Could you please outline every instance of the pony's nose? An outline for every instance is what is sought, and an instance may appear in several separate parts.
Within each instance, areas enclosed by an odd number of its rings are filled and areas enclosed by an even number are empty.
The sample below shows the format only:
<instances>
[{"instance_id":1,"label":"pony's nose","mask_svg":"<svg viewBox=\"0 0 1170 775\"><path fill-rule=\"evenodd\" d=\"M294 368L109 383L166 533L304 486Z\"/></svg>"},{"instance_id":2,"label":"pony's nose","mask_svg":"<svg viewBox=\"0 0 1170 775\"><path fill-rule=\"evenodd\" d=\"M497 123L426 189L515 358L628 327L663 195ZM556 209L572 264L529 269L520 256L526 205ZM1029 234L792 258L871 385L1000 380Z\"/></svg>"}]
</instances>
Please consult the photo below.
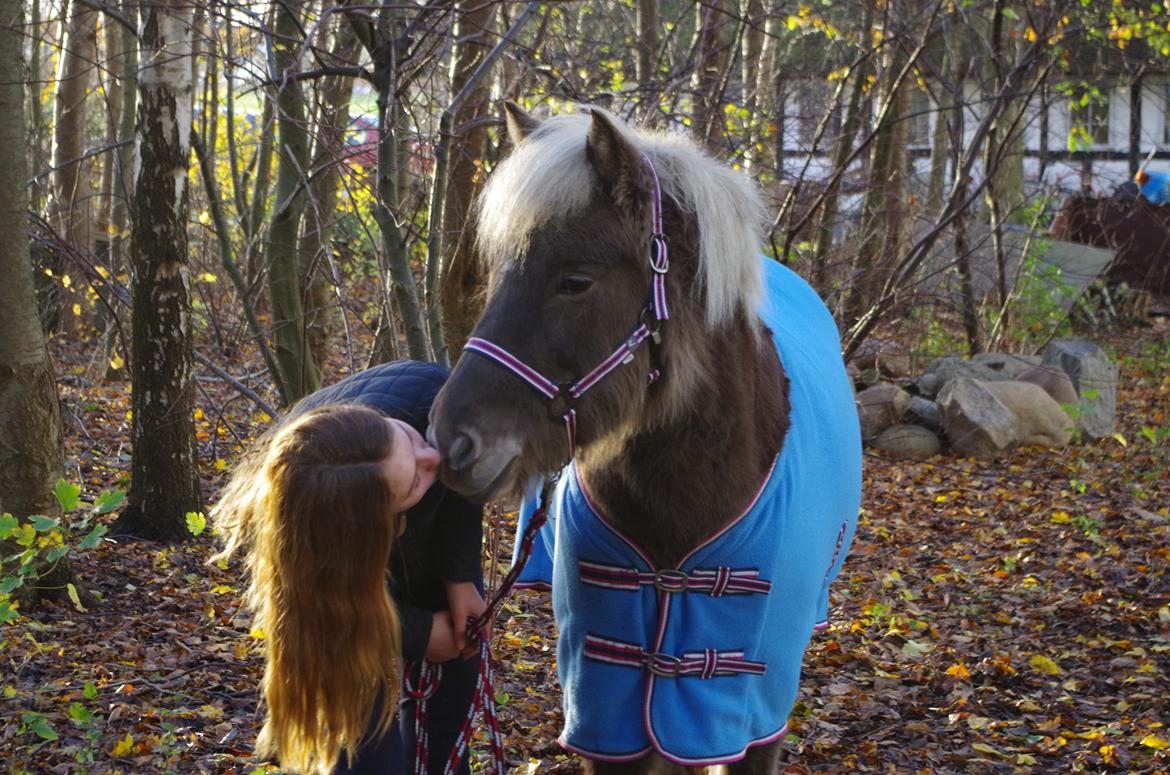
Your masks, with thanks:
<instances>
[{"instance_id":1,"label":"pony's nose","mask_svg":"<svg viewBox=\"0 0 1170 775\"><path fill-rule=\"evenodd\" d=\"M446 455L446 463L452 471L463 471L473 465L479 453L480 444L475 437L465 432L460 432L455 438L448 449Z\"/></svg>"}]
</instances>

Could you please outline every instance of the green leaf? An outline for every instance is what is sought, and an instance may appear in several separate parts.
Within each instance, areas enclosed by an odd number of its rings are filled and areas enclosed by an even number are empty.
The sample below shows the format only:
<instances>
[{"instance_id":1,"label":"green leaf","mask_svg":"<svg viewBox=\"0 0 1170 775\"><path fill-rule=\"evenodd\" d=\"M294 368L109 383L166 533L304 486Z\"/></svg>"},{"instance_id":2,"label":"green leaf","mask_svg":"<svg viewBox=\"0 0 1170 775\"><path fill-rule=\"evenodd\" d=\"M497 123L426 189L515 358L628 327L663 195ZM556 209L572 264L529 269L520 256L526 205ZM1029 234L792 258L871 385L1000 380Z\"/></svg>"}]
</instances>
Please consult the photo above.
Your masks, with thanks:
<instances>
[{"instance_id":1,"label":"green leaf","mask_svg":"<svg viewBox=\"0 0 1170 775\"><path fill-rule=\"evenodd\" d=\"M197 536L201 534L206 529L206 518L202 512L188 512L186 515L186 522L188 530L192 535Z\"/></svg>"},{"instance_id":2,"label":"green leaf","mask_svg":"<svg viewBox=\"0 0 1170 775\"><path fill-rule=\"evenodd\" d=\"M8 624L17 620L21 616L14 606L8 599L0 599L0 624Z\"/></svg>"},{"instance_id":3,"label":"green leaf","mask_svg":"<svg viewBox=\"0 0 1170 775\"><path fill-rule=\"evenodd\" d=\"M9 513L3 513L0 517L0 539L8 538L20 523Z\"/></svg>"},{"instance_id":4,"label":"green leaf","mask_svg":"<svg viewBox=\"0 0 1170 775\"><path fill-rule=\"evenodd\" d=\"M78 486L70 483L63 479L59 479L56 484L55 489L55 494L58 501L64 511L68 512L76 509L79 504L81 488Z\"/></svg>"},{"instance_id":5,"label":"green leaf","mask_svg":"<svg viewBox=\"0 0 1170 775\"><path fill-rule=\"evenodd\" d=\"M95 699L97 696L97 690L95 684L91 681L86 681L83 690L83 695L86 699L91 700Z\"/></svg>"},{"instance_id":6,"label":"green leaf","mask_svg":"<svg viewBox=\"0 0 1170 775\"><path fill-rule=\"evenodd\" d=\"M1002 15L1012 20L1019 21L1019 16L1013 9L1004 7L1002 10Z\"/></svg>"},{"instance_id":7,"label":"green leaf","mask_svg":"<svg viewBox=\"0 0 1170 775\"><path fill-rule=\"evenodd\" d=\"M89 725L94 721L95 717L92 711L88 710L81 702L72 702L69 707L68 712L68 716L75 722L81 725Z\"/></svg>"},{"instance_id":8,"label":"green leaf","mask_svg":"<svg viewBox=\"0 0 1170 775\"><path fill-rule=\"evenodd\" d=\"M22 585L24 580L22 576L9 576L0 580L0 595L7 595Z\"/></svg>"},{"instance_id":9,"label":"green leaf","mask_svg":"<svg viewBox=\"0 0 1170 775\"><path fill-rule=\"evenodd\" d=\"M33 527L28 524L22 524L14 533L14 538L17 544L26 548L31 547L36 538L36 533Z\"/></svg>"},{"instance_id":10,"label":"green leaf","mask_svg":"<svg viewBox=\"0 0 1170 775\"><path fill-rule=\"evenodd\" d=\"M46 532L60 526L60 519L46 517L38 515L34 515L29 518L29 522L37 532Z\"/></svg>"},{"instance_id":11,"label":"green leaf","mask_svg":"<svg viewBox=\"0 0 1170 775\"><path fill-rule=\"evenodd\" d=\"M92 549L98 545L103 537L108 531L108 526L98 524L94 527L86 537L78 544L78 548L83 550Z\"/></svg>"},{"instance_id":12,"label":"green leaf","mask_svg":"<svg viewBox=\"0 0 1170 775\"><path fill-rule=\"evenodd\" d=\"M53 563L59 560L69 552L69 548L66 546L56 546L47 552L45 558L48 563Z\"/></svg>"},{"instance_id":13,"label":"green leaf","mask_svg":"<svg viewBox=\"0 0 1170 775\"><path fill-rule=\"evenodd\" d=\"M22 713L22 721L27 725L28 729L44 740L53 741L58 739L58 734L44 715L36 712L26 711Z\"/></svg>"},{"instance_id":14,"label":"green leaf","mask_svg":"<svg viewBox=\"0 0 1170 775\"><path fill-rule=\"evenodd\" d=\"M103 514L111 512L119 508L125 500L126 496L125 492L121 490L108 490L102 492L94 502L93 511L97 514Z\"/></svg>"}]
</instances>

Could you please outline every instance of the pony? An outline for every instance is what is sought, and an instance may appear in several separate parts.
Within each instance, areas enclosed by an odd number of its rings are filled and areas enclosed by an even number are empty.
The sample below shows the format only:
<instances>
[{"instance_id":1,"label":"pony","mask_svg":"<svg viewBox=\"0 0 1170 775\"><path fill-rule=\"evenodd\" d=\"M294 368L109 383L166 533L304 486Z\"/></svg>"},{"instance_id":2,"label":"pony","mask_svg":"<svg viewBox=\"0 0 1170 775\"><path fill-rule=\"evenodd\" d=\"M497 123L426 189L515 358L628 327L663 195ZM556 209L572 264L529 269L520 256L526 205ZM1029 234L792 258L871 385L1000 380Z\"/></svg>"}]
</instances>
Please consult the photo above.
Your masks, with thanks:
<instances>
[{"instance_id":1,"label":"pony","mask_svg":"<svg viewBox=\"0 0 1170 775\"><path fill-rule=\"evenodd\" d=\"M444 453L439 477L452 489L478 500L526 492L532 479L547 476L549 526L538 546L550 548L554 611L559 625L558 670L564 693L565 729L559 741L598 773L659 772L726 764L732 773L773 773L797 688L803 650L828 611L828 586L841 567L855 527L860 500L860 437L853 394L841 357L839 331L821 300L795 273L757 253L767 213L753 184L676 134L635 129L600 108L540 119L508 102L504 111L514 150L493 172L475 208L475 249L488 268L487 302L462 355L432 407L430 439Z\"/></svg>"}]
</instances>

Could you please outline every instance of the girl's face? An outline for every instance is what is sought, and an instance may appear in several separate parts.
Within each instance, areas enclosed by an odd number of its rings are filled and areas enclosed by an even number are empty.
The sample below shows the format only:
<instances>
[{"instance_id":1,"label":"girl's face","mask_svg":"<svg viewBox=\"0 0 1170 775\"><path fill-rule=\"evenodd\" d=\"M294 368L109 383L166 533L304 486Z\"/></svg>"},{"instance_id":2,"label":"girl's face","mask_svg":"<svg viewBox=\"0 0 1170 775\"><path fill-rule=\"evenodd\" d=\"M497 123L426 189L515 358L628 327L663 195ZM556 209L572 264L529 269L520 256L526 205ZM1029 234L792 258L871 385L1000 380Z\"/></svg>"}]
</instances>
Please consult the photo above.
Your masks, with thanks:
<instances>
[{"instance_id":1,"label":"girl's face","mask_svg":"<svg viewBox=\"0 0 1170 775\"><path fill-rule=\"evenodd\" d=\"M439 451L433 447L409 424L403 421L387 418L393 436L392 451L384 462L385 476L391 492L398 499L396 511L403 512L415 505L435 482L441 458Z\"/></svg>"}]
</instances>

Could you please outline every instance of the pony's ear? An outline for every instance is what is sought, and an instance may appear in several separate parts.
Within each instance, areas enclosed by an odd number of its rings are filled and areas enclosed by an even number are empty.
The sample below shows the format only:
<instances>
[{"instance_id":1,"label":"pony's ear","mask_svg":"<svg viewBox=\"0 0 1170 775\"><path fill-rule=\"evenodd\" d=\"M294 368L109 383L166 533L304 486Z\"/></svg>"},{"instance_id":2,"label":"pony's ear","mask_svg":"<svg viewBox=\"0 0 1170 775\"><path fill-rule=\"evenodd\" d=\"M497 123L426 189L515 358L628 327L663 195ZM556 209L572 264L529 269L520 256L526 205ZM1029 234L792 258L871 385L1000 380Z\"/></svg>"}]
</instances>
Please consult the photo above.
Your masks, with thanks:
<instances>
[{"instance_id":1,"label":"pony's ear","mask_svg":"<svg viewBox=\"0 0 1170 775\"><path fill-rule=\"evenodd\" d=\"M507 99L504 103L506 124L509 136L513 145L517 145L539 127L541 121L524 110L514 102Z\"/></svg>"},{"instance_id":2,"label":"pony's ear","mask_svg":"<svg viewBox=\"0 0 1170 775\"><path fill-rule=\"evenodd\" d=\"M643 175L642 154L623 135L604 111L594 110L592 114L592 123L586 143L586 154L600 181L603 189L621 210L630 215L635 214L646 186Z\"/></svg>"}]
</instances>

